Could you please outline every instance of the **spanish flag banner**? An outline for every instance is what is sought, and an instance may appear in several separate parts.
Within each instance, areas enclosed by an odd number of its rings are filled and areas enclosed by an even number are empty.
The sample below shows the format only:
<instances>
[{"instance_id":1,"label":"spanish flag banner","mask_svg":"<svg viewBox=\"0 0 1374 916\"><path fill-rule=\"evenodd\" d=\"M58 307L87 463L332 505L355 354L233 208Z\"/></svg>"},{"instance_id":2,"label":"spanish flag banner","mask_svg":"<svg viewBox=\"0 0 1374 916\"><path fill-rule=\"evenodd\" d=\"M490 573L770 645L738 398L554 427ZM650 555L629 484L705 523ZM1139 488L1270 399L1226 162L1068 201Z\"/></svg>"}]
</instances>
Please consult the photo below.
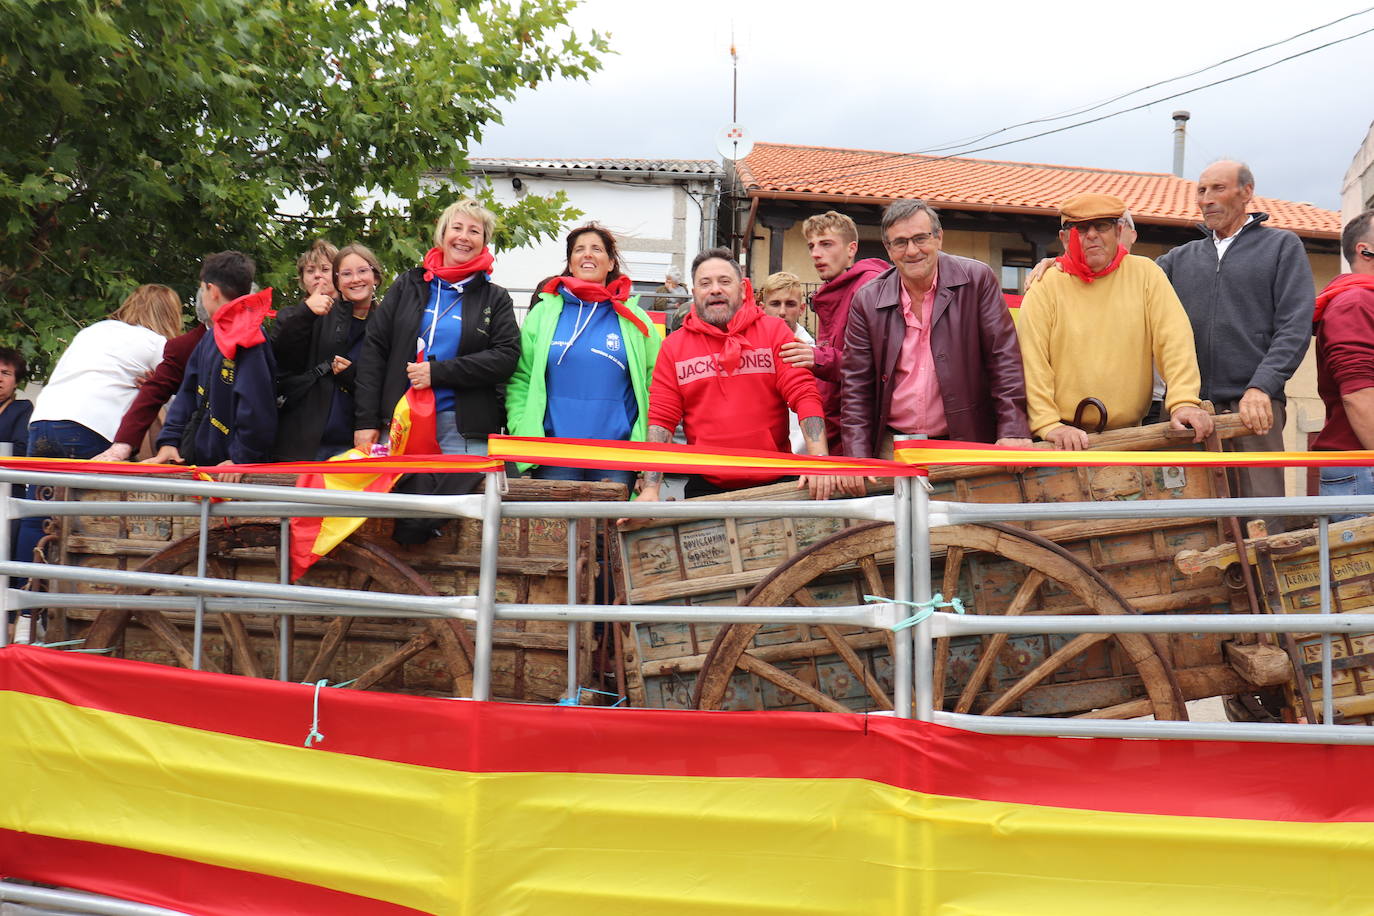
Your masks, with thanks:
<instances>
[{"instance_id":1,"label":"spanish flag banner","mask_svg":"<svg viewBox=\"0 0 1374 916\"><path fill-rule=\"evenodd\" d=\"M1008 448L985 443L941 440L904 440L896 443L894 457L896 461L924 467L942 466L1085 467L1123 466L1152 467L1229 467L1248 466L1303 467L1374 466L1374 451L1237 452L1180 451L1118 451L1108 450L1062 451L1047 448L1025 449Z\"/></svg>"},{"instance_id":2,"label":"spanish flag banner","mask_svg":"<svg viewBox=\"0 0 1374 916\"><path fill-rule=\"evenodd\" d=\"M308 914L561 914L996 914L1039 916L1364 913L1374 910L1374 793L1367 788L1374 747L987 736L886 717L817 713L719 713L481 703L344 691L13 646L0 651L0 867L5 875L68 886L209 916Z\"/></svg>"},{"instance_id":3,"label":"spanish flag banner","mask_svg":"<svg viewBox=\"0 0 1374 916\"><path fill-rule=\"evenodd\" d=\"M699 473L753 475L763 472L798 475L806 474L896 476L921 476L925 471L899 462L865 458L805 456L758 450L608 440L502 436L489 437L488 456L506 461L571 467L604 468L672 473Z\"/></svg>"}]
</instances>

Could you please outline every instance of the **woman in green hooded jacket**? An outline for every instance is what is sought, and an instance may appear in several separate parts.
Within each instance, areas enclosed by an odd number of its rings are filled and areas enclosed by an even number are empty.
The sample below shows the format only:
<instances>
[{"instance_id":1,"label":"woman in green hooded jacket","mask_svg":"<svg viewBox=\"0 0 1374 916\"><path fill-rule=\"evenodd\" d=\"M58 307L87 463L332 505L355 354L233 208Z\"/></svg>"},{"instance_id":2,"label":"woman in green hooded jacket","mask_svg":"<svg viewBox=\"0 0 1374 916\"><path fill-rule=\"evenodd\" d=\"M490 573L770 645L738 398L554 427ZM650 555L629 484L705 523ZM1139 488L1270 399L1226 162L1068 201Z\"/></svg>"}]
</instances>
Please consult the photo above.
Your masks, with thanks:
<instances>
[{"instance_id":1,"label":"woman in green hooded jacket","mask_svg":"<svg viewBox=\"0 0 1374 916\"><path fill-rule=\"evenodd\" d=\"M547 282L522 327L520 360L506 390L507 430L513 436L645 441L649 384L660 343L659 332L631 294L631 279L623 273L615 238L608 230L593 223L573 229L566 238L566 271ZM630 489L636 476L634 471L536 466L532 476L544 479L620 482Z\"/></svg>"}]
</instances>

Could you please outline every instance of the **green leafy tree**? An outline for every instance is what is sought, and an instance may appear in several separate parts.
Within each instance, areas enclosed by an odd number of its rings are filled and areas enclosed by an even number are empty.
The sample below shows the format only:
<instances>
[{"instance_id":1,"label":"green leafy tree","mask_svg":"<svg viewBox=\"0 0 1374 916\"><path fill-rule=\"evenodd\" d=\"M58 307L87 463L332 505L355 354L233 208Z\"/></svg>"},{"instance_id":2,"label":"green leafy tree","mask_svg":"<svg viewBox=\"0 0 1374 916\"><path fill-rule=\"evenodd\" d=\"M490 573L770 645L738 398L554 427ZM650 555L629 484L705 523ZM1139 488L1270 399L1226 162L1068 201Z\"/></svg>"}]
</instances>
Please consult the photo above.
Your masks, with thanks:
<instances>
[{"instance_id":1,"label":"green leafy tree","mask_svg":"<svg viewBox=\"0 0 1374 916\"><path fill-rule=\"evenodd\" d=\"M392 271L416 264L427 247L433 221L459 190L434 186L435 175L464 176L466 150L515 92L559 76L586 77L608 50L602 35L574 36L565 23L573 0L3 0L0 4L0 341L20 346L42 375L77 329L108 314L136 284L161 281L190 297L203 255L234 247L256 258L263 281L289 290L296 256L315 237L368 243ZM563 198L528 197L499 212L498 248L549 235L574 215Z\"/></svg>"}]
</instances>

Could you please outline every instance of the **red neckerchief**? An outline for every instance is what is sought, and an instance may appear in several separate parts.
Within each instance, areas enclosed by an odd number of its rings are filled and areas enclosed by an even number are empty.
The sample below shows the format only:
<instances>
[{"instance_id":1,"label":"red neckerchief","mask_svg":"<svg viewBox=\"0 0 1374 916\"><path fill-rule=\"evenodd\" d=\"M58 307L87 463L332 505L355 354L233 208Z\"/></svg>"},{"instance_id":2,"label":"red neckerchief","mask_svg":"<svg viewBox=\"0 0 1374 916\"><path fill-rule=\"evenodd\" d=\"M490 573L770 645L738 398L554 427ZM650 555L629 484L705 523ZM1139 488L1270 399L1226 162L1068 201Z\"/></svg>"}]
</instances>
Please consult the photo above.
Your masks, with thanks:
<instances>
[{"instance_id":1,"label":"red neckerchief","mask_svg":"<svg viewBox=\"0 0 1374 916\"><path fill-rule=\"evenodd\" d=\"M718 359L718 368L728 375L738 368L744 349L749 343L743 332L764 315L754 302L752 287L747 279L743 282L745 298L724 330L702 319L697 313L695 305L684 321L683 329L723 339L723 348Z\"/></svg>"},{"instance_id":2,"label":"red neckerchief","mask_svg":"<svg viewBox=\"0 0 1374 916\"><path fill-rule=\"evenodd\" d=\"M1084 259L1078 228L1073 226L1070 231L1070 238L1066 254L1057 258L1056 261L1064 271L1089 283L1098 278L1108 275L1116 269L1127 254L1125 247L1119 245L1114 260L1100 271L1094 272L1088 265Z\"/></svg>"},{"instance_id":3,"label":"red neckerchief","mask_svg":"<svg viewBox=\"0 0 1374 916\"><path fill-rule=\"evenodd\" d=\"M263 321L277 314L271 309L272 288L238 298L220 307L213 316L214 336L216 345L226 359L235 359L238 349L251 347L262 343L266 340L262 330Z\"/></svg>"},{"instance_id":4,"label":"red neckerchief","mask_svg":"<svg viewBox=\"0 0 1374 916\"><path fill-rule=\"evenodd\" d=\"M422 265L425 270L424 279L428 283L436 277L450 284L458 284L478 273L490 273L495 259L485 245L481 252L468 261L454 266L444 266L443 251L437 247L431 248L424 258Z\"/></svg>"},{"instance_id":5,"label":"red neckerchief","mask_svg":"<svg viewBox=\"0 0 1374 916\"><path fill-rule=\"evenodd\" d=\"M616 313L630 322L645 336L649 336L650 330L646 324L632 312L625 303L632 291L632 280L627 276L622 274L607 287L601 284L568 276L557 276L549 279L542 289L543 293L557 294L560 286L567 289L569 293L581 300L593 303L609 302Z\"/></svg>"},{"instance_id":6,"label":"red neckerchief","mask_svg":"<svg viewBox=\"0 0 1374 916\"><path fill-rule=\"evenodd\" d=\"M1313 320L1314 324L1322 319L1323 313L1326 307L1335 296L1347 290L1355 288L1362 288L1374 290L1374 276L1362 274L1347 273L1339 275L1330 282L1316 298Z\"/></svg>"}]
</instances>

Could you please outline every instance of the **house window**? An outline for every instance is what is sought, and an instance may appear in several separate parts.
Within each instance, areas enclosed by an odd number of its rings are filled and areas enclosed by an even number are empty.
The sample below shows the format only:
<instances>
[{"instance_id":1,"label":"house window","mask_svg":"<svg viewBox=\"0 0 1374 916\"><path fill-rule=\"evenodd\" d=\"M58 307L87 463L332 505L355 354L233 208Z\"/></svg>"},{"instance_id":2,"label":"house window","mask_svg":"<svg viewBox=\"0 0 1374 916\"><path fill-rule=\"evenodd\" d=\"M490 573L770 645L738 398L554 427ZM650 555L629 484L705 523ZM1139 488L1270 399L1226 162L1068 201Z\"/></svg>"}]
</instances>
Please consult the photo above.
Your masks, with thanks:
<instances>
[{"instance_id":1,"label":"house window","mask_svg":"<svg viewBox=\"0 0 1374 916\"><path fill-rule=\"evenodd\" d=\"M1004 292L1015 295L1024 294L1025 282L1026 278L1034 266L1030 252L1009 252L1003 251L1001 274L1001 286Z\"/></svg>"}]
</instances>

